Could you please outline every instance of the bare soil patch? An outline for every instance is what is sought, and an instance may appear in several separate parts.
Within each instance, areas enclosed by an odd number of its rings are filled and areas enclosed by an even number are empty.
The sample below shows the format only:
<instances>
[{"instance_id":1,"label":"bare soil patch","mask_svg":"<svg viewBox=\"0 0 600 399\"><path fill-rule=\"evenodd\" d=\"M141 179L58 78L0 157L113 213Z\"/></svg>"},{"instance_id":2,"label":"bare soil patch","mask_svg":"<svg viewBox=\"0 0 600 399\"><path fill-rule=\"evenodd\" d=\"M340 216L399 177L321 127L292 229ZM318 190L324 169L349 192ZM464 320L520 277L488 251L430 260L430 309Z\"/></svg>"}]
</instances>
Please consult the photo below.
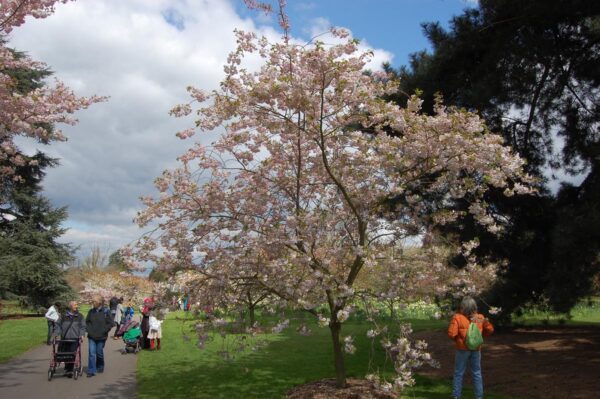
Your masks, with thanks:
<instances>
[{"instance_id":1,"label":"bare soil patch","mask_svg":"<svg viewBox=\"0 0 600 399\"><path fill-rule=\"evenodd\" d=\"M525 328L499 332L485 339L484 347L482 351L482 361L484 388L516 398L549 399L567 398L574 399L589 399L599 397L600 381L600 328L563 328ZM440 361L441 369L421 369L420 374L438 378L446 378L450 382L453 374L454 352L453 344L443 331L416 333L419 338L426 340L434 358ZM472 384L469 375L465 379L465 384Z\"/></svg>"},{"instance_id":2,"label":"bare soil patch","mask_svg":"<svg viewBox=\"0 0 600 399\"><path fill-rule=\"evenodd\" d=\"M287 399L394 399L395 395L390 394L374 388L372 383L366 380L350 379L347 380L347 387L343 389L336 388L336 384L334 379L325 379L312 382L293 388L287 392Z\"/></svg>"}]
</instances>

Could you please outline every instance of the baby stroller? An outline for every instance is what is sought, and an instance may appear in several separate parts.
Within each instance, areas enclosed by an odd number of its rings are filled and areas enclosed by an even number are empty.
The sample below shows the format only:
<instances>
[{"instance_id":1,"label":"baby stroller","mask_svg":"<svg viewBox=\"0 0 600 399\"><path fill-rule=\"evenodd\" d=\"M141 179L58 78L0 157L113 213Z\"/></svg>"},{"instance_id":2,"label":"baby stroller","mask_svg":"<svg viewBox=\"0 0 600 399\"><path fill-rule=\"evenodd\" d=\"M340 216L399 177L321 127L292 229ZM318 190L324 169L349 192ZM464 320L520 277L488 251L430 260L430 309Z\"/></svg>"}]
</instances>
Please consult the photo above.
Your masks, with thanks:
<instances>
[{"instance_id":1,"label":"baby stroller","mask_svg":"<svg viewBox=\"0 0 600 399\"><path fill-rule=\"evenodd\" d=\"M55 337L52 343L52 357L50 361L48 372L48 381L51 381L60 363L69 364L73 364L73 379L77 380L77 379L82 373L81 350L81 339L74 340L72 339L68 339L60 340ZM76 347L74 351L64 349L71 349L74 345L76 343Z\"/></svg>"},{"instance_id":2,"label":"baby stroller","mask_svg":"<svg viewBox=\"0 0 600 399\"><path fill-rule=\"evenodd\" d=\"M141 345L140 341L142 337L141 329L137 325L136 327L131 328L123 334L123 339L125 346L121 351L122 354L133 353L135 354L141 350Z\"/></svg>"},{"instance_id":3,"label":"baby stroller","mask_svg":"<svg viewBox=\"0 0 600 399\"><path fill-rule=\"evenodd\" d=\"M125 333L131 329L136 327L139 326L139 322L138 322L134 320L130 319L125 321L120 325L118 330L116 334L117 337L122 337Z\"/></svg>"}]
</instances>

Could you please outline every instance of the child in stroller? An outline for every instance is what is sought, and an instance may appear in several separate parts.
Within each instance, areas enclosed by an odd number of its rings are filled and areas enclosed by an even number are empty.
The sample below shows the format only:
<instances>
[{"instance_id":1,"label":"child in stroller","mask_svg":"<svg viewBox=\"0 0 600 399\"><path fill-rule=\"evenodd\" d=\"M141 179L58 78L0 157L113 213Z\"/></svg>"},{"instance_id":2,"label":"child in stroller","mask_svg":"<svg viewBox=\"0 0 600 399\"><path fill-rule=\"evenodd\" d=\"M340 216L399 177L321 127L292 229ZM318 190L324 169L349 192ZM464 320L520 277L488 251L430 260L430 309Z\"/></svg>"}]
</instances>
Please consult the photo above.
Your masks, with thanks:
<instances>
[{"instance_id":1,"label":"child in stroller","mask_svg":"<svg viewBox=\"0 0 600 399\"><path fill-rule=\"evenodd\" d=\"M141 344L140 342L142 335L141 329L136 325L127 331L123 335L123 339L125 346L121 351L122 354L133 353L138 353L141 349Z\"/></svg>"},{"instance_id":2,"label":"child in stroller","mask_svg":"<svg viewBox=\"0 0 600 399\"><path fill-rule=\"evenodd\" d=\"M141 348L140 342L141 336L141 331L139 327L139 322L132 319L126 317L125 322L121 326L116 334L117 337L122 337L125 344L125 346L121 351L122 354L131 353L137 353Z\"/></svg>"}]
</instances>

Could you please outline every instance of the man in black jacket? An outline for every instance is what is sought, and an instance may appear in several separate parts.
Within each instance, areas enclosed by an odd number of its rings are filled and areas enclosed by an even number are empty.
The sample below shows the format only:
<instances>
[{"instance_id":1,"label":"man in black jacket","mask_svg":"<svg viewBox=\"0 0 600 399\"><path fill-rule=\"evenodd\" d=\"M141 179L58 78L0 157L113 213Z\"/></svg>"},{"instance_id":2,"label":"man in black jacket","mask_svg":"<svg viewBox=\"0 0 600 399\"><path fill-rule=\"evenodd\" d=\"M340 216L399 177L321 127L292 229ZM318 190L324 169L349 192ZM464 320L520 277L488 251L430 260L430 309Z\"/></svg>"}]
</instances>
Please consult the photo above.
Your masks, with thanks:
<instances>
[{"instance_id":1,"label":"man in black jacket","mask_svg":"<svg viewBox=\"0 0 600 399\"><path fill-rule=\"evenodd\" d=\"M104 300L99 296L95 296L92 302L93 307L88 313L86 319L86 327L88 335L89 350L89 354L87 376L92 377L97 373L103 373L105 365L103 351L110 329L112 328L113 322L109 309L104 306Z\"/></svg>"}]
</instances>

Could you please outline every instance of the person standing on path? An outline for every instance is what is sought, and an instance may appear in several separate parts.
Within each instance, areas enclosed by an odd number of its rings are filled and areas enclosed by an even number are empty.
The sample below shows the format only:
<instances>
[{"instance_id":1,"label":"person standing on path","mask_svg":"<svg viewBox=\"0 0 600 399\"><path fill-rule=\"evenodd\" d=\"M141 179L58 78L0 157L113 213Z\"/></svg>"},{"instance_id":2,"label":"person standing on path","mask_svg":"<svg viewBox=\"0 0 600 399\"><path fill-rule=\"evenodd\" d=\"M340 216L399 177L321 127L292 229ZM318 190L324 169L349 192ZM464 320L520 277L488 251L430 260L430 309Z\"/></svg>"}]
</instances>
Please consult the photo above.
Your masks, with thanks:
<instances>
[{"instance_id":1,"label":"person standing on path","mask_svg":"<svg viewBox=\"0 0 600 399\"><path fill-rule=\"evenodd\" d=\"M56 335L60 337L61 340L73 340L77 342L64 342L60 344L59 349L60 352L70 352L74 353L76 350L86 332L86 325L82 314L78 310L78 303L75 301L70 301L69 306L65 313L56 326ZM74 362L65 362L65 375L70 378L73 374Z\"/></svg>"},{"instance_id":2,"label":"person standing on path","mask_svg":"<svg viewBox=\"0 0 600 399\"><path fill-rule=\"evenodd\" d=\"M148 336L150 329L149 321L151 312L154 307L154 302L152 298L148 297L144 299L144 305L141 309L142 319L141 323L142 339L142 349L148 349L150 346L150 342Z\"/></svg>"},{"instance_id":3,"label":"person standing on path","mask_svg":"<svg viewBox=\"0 0 600 399\"><path fill-rule=\"evenodd\" d=\"M477 328L482 332L483 337L491 335L494 330L492 324L481 314L477 313L477 305L474 299L467 296L462 299L459 310L452 318L449 325L447 333L450 338L455 342L456 349L453 382L452 398L457 399L461 397L464 374L468 364L471 372L474 386L475 399L483 399L483 382L481 368L481 346L475 350L471 350L467 347L465 342L468 330L471 323L476 323Z\"/></svg>"},{"instance_id":4,"label":"person standing on path","mask_svg":"<svg viewBox=\"0 0 600 399\"><path fill-rule=\"evenodd\" d=\"M109 333L113 325L113 319L108 308L104 307L104 300L99 296L95 296L92 302L93 307L88 313L86 319L86 327L88 335L88 365L87 376L92 377L97 373L102 373L105 367L104 354L103 350Z\"/></svg>"},{"instance_id":5,"label":"person standing on path","mask_svg":"<svg viewBox=\"0 0 600 399\"><path fill-rule=\"evenodd\" d=\"M109 301L109 305L111 316L114 322L116 315L117 308L118 306L119 300L116 296L112 296Z\"/></svg>"},{"instance_id":6,"label":"person standing on path","mask_svg":"<svg viewBox=\"0 0 600 399\"><path fill-rule=\"evenodd\" d=\"M115 330L113 335L113 339L120 339L117 336L118 331L124 316L124 308L122 304L123 302L123 297L120 297L117 304L116 312L114 316L114 320Z\"/></svg>"},{"instance_id":7,"label":"person standing on path","mask_svg":"<svg viewBox=\"0 0 600 399\"><path fill-rule=\"evenodd\" d=\"M54 304L49 307L44 317L47 319L48 328L47 337L47 345L51 345L51 337L55 334L56 324L59 320L60 304L59 302L55 302Z\"/></svg>"}]
</instances>

